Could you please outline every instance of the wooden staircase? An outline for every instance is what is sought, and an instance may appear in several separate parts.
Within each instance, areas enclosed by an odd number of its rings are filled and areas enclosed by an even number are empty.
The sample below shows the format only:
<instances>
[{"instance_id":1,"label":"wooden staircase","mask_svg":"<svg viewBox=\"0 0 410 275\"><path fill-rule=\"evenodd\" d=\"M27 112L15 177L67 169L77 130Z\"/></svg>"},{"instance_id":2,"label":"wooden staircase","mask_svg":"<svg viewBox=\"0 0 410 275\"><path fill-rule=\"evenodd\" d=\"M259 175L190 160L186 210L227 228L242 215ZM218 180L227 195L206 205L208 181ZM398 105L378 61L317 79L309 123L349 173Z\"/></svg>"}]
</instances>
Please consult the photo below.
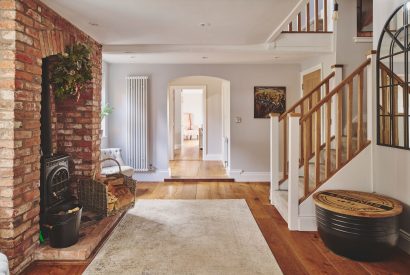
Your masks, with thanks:
<instances>
[{"instance_id":1,"label":"wooden staircase","mask_svg":"<svg viewBox=\"0 0 410 275\"><path fill-rule=\"evenodd\" d=\"M341 72L336 69L326 77L313 89L297 102L281 116L271 114L271 200L288 223L289 229L294 230L304 230L299 219L301 213L309 212L314 219L314 209L311 202L307 209L303 209L305 200L311 200L311 195L331 180L333 176L343 174L343 168L349 165L370 143L368 125L370 113L366 111L368 104L365 98L371 98L372 88L372 68L371 58L367 58L354 72L341 81ZM279 145L281 140L284 145ZM281 147L286 148L281 151Z\"/></svg>"}]
</instances>

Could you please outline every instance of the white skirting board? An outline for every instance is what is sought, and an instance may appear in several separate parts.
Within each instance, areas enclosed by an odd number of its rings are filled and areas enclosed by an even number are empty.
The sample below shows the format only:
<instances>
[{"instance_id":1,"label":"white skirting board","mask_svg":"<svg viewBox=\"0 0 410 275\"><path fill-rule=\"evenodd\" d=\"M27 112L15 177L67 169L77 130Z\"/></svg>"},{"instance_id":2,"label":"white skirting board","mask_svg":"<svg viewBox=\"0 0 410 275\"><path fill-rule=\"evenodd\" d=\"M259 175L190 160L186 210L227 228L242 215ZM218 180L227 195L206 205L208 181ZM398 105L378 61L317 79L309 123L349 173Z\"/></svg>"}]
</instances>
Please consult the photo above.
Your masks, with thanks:
<instances>
[{"instance_id":1,"label":"white skirting board","mask_svg":"<svg viewBox=\"0 0 410 275\"><path fill-rule=\"evenodd\" d=\"M270 182L270 172L248 172L238 169L232 169L228 171L229 177L233 178L238 182Z\"/></svg>"},{"instance_id":2,"label":"white skirting board","mask_svg":"<svg viewBox=\"0 0 410 275\"><path fill-rule=\"evenodd\" d=\"M160 182L164 181L164 179L169 177L169 171L167 170L154 170L156 171L148 172L138 172L134 173L133 178L134 179L141 182Z\"/></svg>"},{"instance_id":3,"label":"white skirting board","mask_svg":"<svg viewBox=\"0 0 410 275\"><path fill-rule=\"evenodd\" d=\"M410 254L410 233L405 231L402 229L401 228L398 244L399 248L400 248L408 254Z\"/></svg>"}]
</instances>

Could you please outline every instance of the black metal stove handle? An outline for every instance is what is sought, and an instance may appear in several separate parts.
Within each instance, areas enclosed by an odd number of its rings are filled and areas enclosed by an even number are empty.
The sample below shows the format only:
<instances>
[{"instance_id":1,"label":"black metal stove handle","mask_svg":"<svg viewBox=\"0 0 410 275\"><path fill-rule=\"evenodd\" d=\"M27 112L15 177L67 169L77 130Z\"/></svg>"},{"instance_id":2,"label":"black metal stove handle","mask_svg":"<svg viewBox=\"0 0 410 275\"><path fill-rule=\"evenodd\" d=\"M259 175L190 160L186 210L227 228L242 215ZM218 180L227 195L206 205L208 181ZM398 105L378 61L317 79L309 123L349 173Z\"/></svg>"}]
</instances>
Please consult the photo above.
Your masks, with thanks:
<instances>
[{"instance_id":1,"label":"black metal stove handle","mask_svg":"<svg viewBox=\"0 0 410 275\"><path fill-rule=\"evenodd\" d=\"M105 161L109 161L108 160L114 161L117 164L119 169L119 173L122 174L121 166L119 162L116 159L112 158L106 158L102 160L101 160L100 164L101 163ZM93 180L95 180L97 170L94 170L93 175Z\"/></svg>"},{"instance_id":2,"label":"black metal stove handle","mask_svg":"<svg viewBox=\"0 0 410 275\"><path fill-rule=\"evenodd\" d=\"M44 224L43 223L43 227L48 228L50 230L54 229L53 228L53 226L52 225Z\"/></svg>"}]
</instances>

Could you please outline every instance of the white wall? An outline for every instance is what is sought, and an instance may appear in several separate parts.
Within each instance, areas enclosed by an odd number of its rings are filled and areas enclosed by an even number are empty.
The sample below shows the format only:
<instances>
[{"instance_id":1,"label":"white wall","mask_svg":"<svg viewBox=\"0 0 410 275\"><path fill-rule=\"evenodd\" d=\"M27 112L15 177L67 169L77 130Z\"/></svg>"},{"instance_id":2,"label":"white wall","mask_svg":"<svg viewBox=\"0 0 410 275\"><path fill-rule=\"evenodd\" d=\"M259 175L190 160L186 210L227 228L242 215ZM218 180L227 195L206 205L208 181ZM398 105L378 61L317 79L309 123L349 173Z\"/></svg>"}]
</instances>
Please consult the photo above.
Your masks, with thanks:
<instances>
[{"instance_id":1,"label":"white wall","mask_svg":"<svg viewBox=\"0 0 410 275\"><path fill-rule=\"evenodd\" d=\"M287 86L287 107L295 102L300 94L300 80L299 76L300 66L295 65L168 65L138 64L109 64L109 101L115 109L114 113L109 117L109 146L118 147L125 149L126 114L125 113L125 77L129 75L149 75L148 95L149 109L149 139L150 143L149 150L150 162L158 169L163 171L168 169L167 130L167 89L170 82L179 77L200 75L218 77L230 81L231 117L231 169L242 170L246 172L261 172L269 174L269 119L253 119L253 92L254 86ZM236 123L232 121L236 117L242 117L242 123ZM214 106L214 102L208 102L208 106ZM221 105L217 105L218 110L222 109Z\"/></svg>"},{"instance_id":2,"label":"white wall","mask_svg":"<svg viewBox=\"0 0 410 275\"><path fill-rule=\"evenodd\" d=\"M410 235L410 151L379 146L374 143L373 145L374 151L374 166L373 170L374 186L374 191L378 193L387 195L397 199L404 203L404 212L401 218L401 228ZM403 1L391 0L392 1L378 0L374 0L374 12L373 16L374 22L374 39L373 46L376 50L381 31L387 20L393 12ZM404 243L402 238L402 247L410 254L410 240L406 243Z\"/></svg>"},{"instance_id":3,"label":"white wall","mask_svg":"<svg viewBox=\"0 0 410 275\"><path fill-rule=\"evenodd\" d=\"M109 64L103 61L102 66L102 82L101 89L102 87L101 96L102 102L109 103L108 98L108 72ZM109 126L107 122L107 118L106 118L101 122L105 125L105 129L106 133L103 133L103 135L101 139L101 148L107 148L109 144L108 137L108 128Z\"/></svg>"},{"instance_id":4,"label":"white wall","mask_svg":"<svg viewBox=\"0 0 410 275\"><path fill-rule=\"evenodd\" d=\"M372 48L372 43L358 43L353 41L353 39L357 34L357 14L356 9L357 1L347 0L338 0L339 6L339 19L335 22L336 40L335 48L336 52L336 64L343 64L344 77L348 75L356 69L359 65L365 61L368 53Z\"/></svg>"}]
</instances>

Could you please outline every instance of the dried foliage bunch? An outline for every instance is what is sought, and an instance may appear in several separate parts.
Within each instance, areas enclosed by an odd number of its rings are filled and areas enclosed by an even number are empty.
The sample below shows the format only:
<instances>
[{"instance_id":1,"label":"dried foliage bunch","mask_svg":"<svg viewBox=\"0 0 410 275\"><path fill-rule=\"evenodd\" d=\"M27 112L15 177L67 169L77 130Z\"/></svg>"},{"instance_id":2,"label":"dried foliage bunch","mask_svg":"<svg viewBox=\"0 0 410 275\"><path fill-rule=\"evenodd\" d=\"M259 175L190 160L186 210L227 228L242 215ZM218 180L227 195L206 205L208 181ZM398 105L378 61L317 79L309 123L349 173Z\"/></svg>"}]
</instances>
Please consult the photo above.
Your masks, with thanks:
<instances>
[{"instance_id":1,"label":"dried foliage bunch","mask_svg":"<svg viewBox=\"0 0 410 275\"><path fill-rule=\"evenodd\" d=\"M54 89L55 95L58 99L63 99L67 97L72 96L78 100L81 94L92 79L92 65L90 57L90 50L85 44L75 44L66 48L66 52L57 55L57 60L52 67L50 78L51 79L51 83Z\"/></svg>"}]
</instances>

